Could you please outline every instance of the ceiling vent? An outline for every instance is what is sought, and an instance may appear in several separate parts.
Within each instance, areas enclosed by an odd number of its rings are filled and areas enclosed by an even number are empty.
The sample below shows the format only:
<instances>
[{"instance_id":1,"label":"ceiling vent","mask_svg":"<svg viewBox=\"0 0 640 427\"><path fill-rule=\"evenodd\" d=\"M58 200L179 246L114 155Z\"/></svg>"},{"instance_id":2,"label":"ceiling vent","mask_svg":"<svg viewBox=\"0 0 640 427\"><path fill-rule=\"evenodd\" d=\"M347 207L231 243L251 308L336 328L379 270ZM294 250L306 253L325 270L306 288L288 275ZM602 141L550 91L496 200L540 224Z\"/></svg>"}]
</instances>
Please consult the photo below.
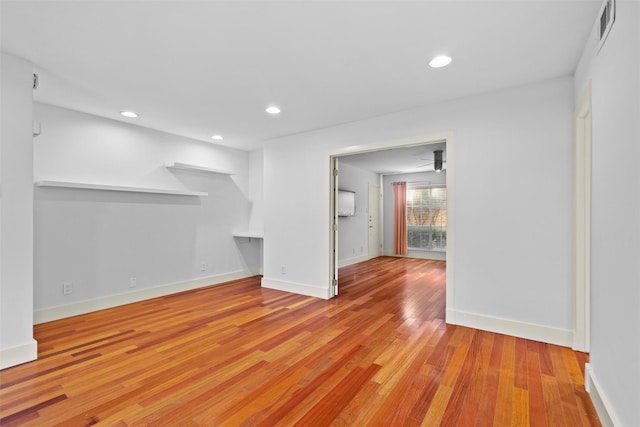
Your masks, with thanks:
<instances>
[{"instance_id":1,"label":"ceiling vent","mask_svg":"<svg viewBox=\"0 0 640 427\"><path fill-rule=\"evenodd\" d=\"M598 34L599 36L598 53L602 48L608 35L615 20L615 0L605 0L600 10L598 21Z\"/></svg>"}]
</instances>

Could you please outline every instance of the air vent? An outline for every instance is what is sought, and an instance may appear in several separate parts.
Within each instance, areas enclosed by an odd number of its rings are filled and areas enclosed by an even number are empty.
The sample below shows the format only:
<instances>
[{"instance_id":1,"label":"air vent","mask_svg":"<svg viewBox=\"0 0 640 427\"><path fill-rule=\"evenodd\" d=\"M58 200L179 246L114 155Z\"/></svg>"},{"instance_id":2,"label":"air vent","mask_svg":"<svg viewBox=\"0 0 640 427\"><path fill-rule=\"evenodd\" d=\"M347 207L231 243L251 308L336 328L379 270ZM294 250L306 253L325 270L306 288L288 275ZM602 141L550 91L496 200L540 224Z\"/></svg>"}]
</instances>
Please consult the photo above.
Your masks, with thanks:
<instances>
[{"instance_id":1,"label":"air vent","mask_svg":"<svg viewBox=\"0 0 640 427\"><path fill-rule=\"evenodd\" d=\"M600 11L598 23L599 35L599 39L598 52L601 50L615 20L615 0L605 0L602 6Z\"/></svg>"}]
</instances>

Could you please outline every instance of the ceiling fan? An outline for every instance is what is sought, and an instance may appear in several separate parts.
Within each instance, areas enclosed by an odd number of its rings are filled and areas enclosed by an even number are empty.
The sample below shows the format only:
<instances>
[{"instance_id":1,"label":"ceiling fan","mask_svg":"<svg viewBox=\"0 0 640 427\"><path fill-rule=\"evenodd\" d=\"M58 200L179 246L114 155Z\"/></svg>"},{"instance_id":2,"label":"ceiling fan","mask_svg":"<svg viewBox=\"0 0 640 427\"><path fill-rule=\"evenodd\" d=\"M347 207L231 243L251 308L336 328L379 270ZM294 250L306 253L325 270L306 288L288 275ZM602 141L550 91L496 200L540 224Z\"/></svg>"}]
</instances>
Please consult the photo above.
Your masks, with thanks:
<instances>
[{"instance_id":1,"label":"ceiling fan","mask_svg":"<svg viewBox=\"0 0 640 427\"><path fill-rule=\"evenodd\" d=\"M434 171L439 173L443 170L443 166L445 162L447 161L443 159L444 150L434 150L433 153L433 161L429 161L429 162L415 167L419 168L433 164L434 166ZM430 160L432 159L421 158L421 160Z\"/></svg>"}]
</instances>

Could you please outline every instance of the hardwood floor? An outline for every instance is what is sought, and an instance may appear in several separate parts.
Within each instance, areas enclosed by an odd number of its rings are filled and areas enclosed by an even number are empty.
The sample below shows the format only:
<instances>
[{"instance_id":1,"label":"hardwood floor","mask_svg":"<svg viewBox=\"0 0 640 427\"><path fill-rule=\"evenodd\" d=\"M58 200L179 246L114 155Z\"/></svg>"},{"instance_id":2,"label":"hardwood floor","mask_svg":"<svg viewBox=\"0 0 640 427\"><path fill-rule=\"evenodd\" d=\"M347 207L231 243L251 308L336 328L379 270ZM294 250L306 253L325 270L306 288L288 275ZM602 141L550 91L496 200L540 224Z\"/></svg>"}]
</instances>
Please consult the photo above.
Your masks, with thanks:
<instances>
[{"instance_id":1,"label":"hardwood floor","mask_svg":"<svg viewBox=\"0 0 640 427\"><path fill-rule=\"evenodd\" d=\"M28 425L40 426L129 425L363 426L368 425L413 426L600 426L583 384L585 355L566 348L462 327L444 325L444 262L382 257L340 270L341 296L328 301L261 288L257 277L43 324L35 326L35 337L39 343L39 360L0 372L0 422L1 426Z\"/></svg>"}]
</instances>

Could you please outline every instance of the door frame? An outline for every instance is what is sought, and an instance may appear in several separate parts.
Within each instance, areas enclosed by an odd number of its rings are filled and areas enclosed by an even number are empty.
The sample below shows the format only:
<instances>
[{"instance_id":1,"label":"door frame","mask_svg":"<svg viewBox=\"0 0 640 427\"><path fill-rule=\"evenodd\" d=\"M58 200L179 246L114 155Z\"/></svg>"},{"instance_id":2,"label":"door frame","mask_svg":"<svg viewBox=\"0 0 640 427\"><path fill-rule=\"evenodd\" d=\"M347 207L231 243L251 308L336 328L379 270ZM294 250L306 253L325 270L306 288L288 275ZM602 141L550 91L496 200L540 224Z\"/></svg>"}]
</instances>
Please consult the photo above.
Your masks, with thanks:
<instances>
[{"instance_id":1,"label":"door frame","mask_svg":"<svg viewBox=\"0 0 640 427\"><path fill-rule=\"evenodd\" d=\"M574 142L574 230L573 247L574 251L573 264L573 274L575 298L574 305L574 330L573 349L578 351L589 352L590 348L591 322L591 191L592 169L592 100L591 81L589 81L574 114L575 137Z\"/></svg>"},{"instance_id":2,"label":"door frame","mask_svg":"<svg viewBox=\"0 0 640 427\"><path fill-rule=\"evenodd\" d=\"M386 140L339 148L329 153L330 175L330 189L333 190L335 181L334 176L334 159L347 155L378 151L389 149L446 142L447 152L447 241L446 264L446 301L445 322L455 324L455 278L454 274L455 268L455 174L456 169L454 136L453 132L442 132L431 134L390 140ZM333 296L333 280L337 278L337 273L333 273L337 268L336 254L337 236L333 237L334 219L337 215L336 211L337 205L332 200L331 207L329 228L332 234L329 254L331 274L330 295ZM333 191L329 192L333 199Z\"/></svg>"},{"instance_id":3,"label":"door frame","mask_svg":"<svg viewBox=\"0 0 640 427\"><path fill-rule=\"evenodd\" d=\"M331 252L330 257L330 273L329 298L335 297L339 294L338 281L338 270L339 266L338 257L338 240L339 236L338 225L338 210L339 168L339 160L337 156L331 156L330 161L330 243L329 247Z\"/></svg>"}]
</instances>

